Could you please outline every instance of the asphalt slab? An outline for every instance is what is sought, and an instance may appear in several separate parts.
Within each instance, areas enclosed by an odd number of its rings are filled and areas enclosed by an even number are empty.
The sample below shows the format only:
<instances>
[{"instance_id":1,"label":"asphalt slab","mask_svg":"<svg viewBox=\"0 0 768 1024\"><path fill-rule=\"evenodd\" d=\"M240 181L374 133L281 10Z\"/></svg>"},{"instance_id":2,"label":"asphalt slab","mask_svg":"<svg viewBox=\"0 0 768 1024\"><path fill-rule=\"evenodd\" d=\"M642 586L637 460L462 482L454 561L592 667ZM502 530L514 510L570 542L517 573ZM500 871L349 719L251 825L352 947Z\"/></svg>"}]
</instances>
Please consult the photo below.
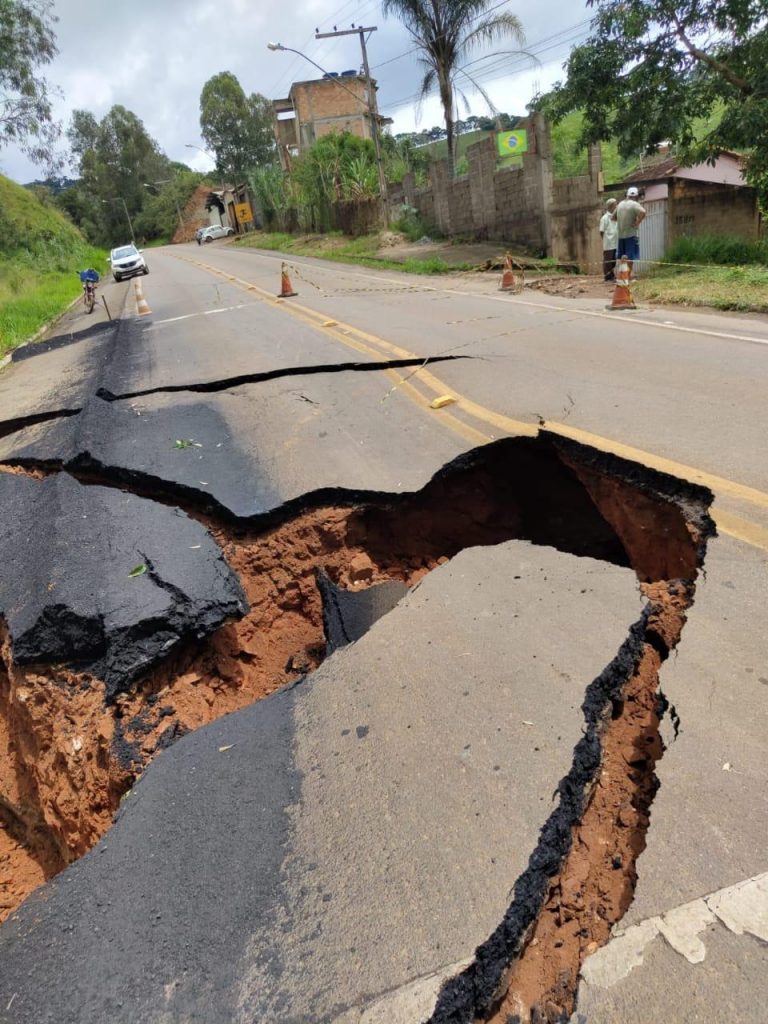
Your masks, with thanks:
<instances>
[{"instance_id":1,"label":"asphalt slab","mask_svg":"<svg viewBox=\"0 0 768 1024\"><path fill-rule=\"evenodd\" d=\"M161 754L123 802L116 825L94 850L26 902L0 930L0 1013L16 993L7 1021L93 1024L97 1022L328 1021L359 1012L388 992L468 958L504 915L516 880L528 863L585 725L581 707L589 684L615 656L643 608L632 571L516 541L497 547L469 549L430 575L359 641L337 652L305 682L181 739ZM574 648L565 638L575 621L586 641Z\"/></svg>"},{"instance_id":2,"label":"asphalt slab","mask_svg":"<svg viewBox=\"0 0 768 1024\"><path fill-rule=\"evenodd\" d=\"M240 617L247 609L243 588L208 532L181 511L111 489L83 485L63 474L39 480L4 472L0 476L0 501L5 512L0 523L0 612L9 630L14 660L17 664L64 664L104 680L110 697L186 639L203 638L231 618Z\"/></svg>"}]
</instances>

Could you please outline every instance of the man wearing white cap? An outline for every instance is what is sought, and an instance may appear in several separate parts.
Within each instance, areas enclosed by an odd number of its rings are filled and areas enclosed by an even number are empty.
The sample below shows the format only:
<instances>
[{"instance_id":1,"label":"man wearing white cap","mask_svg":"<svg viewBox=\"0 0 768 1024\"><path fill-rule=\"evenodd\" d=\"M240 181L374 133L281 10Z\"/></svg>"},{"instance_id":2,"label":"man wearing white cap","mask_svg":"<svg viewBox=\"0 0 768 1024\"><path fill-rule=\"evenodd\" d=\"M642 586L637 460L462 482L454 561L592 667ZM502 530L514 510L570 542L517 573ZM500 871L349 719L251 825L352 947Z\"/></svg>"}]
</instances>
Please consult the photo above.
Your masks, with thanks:
<instances>
[{"instance_id":1,"label":"man wearing white cap","mask_svg":"<svg viewBox=\"0 0 768 1024\"><path fill-rule=\"evenodd\" d=\"M627 189L626 198L619 203L616 212L618 231L617 258L625 257L631 261L640 259L638 231L639 225L646 216L646 212L642 205L637 201L639 194L638 189L634 186Z\"/></svg>"}]
</instances>

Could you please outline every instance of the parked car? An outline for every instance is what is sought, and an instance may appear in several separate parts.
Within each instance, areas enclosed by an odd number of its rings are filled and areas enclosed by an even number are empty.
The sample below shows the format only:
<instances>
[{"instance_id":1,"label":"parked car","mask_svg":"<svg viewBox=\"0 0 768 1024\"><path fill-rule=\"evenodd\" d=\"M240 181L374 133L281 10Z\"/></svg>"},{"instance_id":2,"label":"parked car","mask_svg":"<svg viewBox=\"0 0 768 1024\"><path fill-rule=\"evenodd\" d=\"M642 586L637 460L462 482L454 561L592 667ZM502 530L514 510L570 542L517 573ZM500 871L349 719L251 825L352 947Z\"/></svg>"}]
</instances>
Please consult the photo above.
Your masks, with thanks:
<instances>
[{"instance_id":1,"label":"parked car","mask_svg":"<svg viewBox=\"0 0 768 1024\"><path fill-rule=\"evenodd\" d=\"M112 249L109 260L115 282L138 274L149 274L149 269L143 255L143 250L139 250L132 244Z\"/></svg>"},{"instance_id":2,"label":"parked car","mask_svg":"<svg viewBox=\"0 0 768 1024\"><path fill-rule=\"evenodd\" d=\"M203 243L209 243L216 239L232 235L236 232L230 227L221 225L211 225L203 230L200 241Z\"/></svg>"}]
</instances>

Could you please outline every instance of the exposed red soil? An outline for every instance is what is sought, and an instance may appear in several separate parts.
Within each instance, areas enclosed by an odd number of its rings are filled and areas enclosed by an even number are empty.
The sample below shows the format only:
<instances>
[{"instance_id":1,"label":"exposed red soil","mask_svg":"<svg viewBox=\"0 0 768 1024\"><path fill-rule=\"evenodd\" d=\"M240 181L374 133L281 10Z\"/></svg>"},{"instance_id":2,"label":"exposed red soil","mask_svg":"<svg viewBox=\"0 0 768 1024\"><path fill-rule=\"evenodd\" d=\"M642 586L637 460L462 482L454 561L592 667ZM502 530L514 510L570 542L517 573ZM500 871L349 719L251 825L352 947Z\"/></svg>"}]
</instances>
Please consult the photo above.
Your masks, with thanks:
<instances>
[{"instance_id":1,"label":"exposed red soil","mask_svg":"<svg viewBox=\"0 0 768 1024\"><path fill-rule=\"evenodd\" d=\"M6 669L0 680L0 792L15 809L0 816L0 856L0 921L40 883L93 846L109 827L120 800L157 753L177 737L256 701L317 667L326 652L316 570L321 567L340 585L359 589L383 579L401 579L409 586L462 548L522 537L611 560L625 556L607 522L615 528L640 579L669 578L666 571L698 563L698 535L688 530L685 516L675 504L645 498L630 484L604 478L597 469L584 471L581 484L563 465L565 458L521 445L512 451L499 449L486 462L432 482L419 494L388 506L314 508L262 533L240 531L196 517L207 524L245 587L251 610L241 621L225 625L204 642L185 647L138 681L112 703L107 703L102 682L57 666L14 666L7 642L2 650ZM595 516L596 504L606 517Z\"/></svg>"},{"instance_id":2,"label":"exposed red soil","mask_svg":"<svg viewBox=\"0 0 768 1024\"><path fill-rule=\"evenodd\" d=\"M658 785L653 769L664 751L659 732L658 682L664 647L672 648L678 641L692 597L692 588L675 580L643 586L651 607L643 653L612 717L606 724L602 738L603 753L602 768L581 821L573 830L571 848L558 875L551 879L548 896L520 957L514 962L502 986L503 997L487 1021L491 1024L559 1022L573 1013L579 971L584 958L607 942L612 926L622 918L632 901L637 880L636 861L645 848L651 805Z\"/></svg>"},{"instance_id":3,"label":"exposed red soil","mask_svg":"<svg viewBox=\"0 0 768 1024\"><path fill-rule=\"evenodd\" d=\"M211 185L199 185L192 194L183 209L182 217L184 228L178 227L175 231L171 240L171 244L194 241L196 229L210 225L210 220L208 212L205 208L205 202L211 191Z\"/></svg>"},{"instance_id":4,"label":"exposed red soil","mask_svg":"<svg viewBox=\"0 0 768 1024\"><path fill-rule=\"evenodd\" d=\"M132 690L107 705L103 682L53 666L14 667L6 642L4 658L8 671L0 677L0 800L4 789L23 790L24 822L33 823L56 853L40 865L40 844L19 845L6 831L8 849L0 845L0 921L46 878L87 851L108 829L121 798L158 751L170 740L250 704L316 668L325 655L321 600L314 576L319 564L339 583L354 590L383 579L399 578L411 585L445 558L418 558L412 565L379 566L366 554L356 509L316 509L259 536L236 536L220 527L211 528L227 559L243 581L251 610L242 620L222 627L207 642L181 651L136 683Z\"/></svg>"}]
</instances>

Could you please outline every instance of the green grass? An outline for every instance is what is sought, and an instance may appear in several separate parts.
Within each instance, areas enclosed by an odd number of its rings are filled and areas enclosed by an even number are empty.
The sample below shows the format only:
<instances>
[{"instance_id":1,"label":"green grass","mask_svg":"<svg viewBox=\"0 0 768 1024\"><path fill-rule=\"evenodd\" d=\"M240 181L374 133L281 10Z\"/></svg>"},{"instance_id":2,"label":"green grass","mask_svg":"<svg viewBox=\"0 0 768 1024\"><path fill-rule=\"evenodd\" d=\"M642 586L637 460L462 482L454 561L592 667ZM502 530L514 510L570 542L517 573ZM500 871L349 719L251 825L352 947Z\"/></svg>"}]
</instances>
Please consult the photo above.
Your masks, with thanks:
<instances>
[{"instance_id":1,"label":"green grass","mask_svg":"<svg viewBox=\"0 0 768 1024\"><path fill-rule=\"evenodd\" d=\"M582 130L584 115L582 111L574 111L559 122L551 127L551 137L553 157L554 176L559 179L588 174L587 149L577 146L577 140ZM616 142L611 140L601 144L602 166L605 183L620 182L637 164L637 159L620 157Z\"/></svg>"},{"instance_id":2,"label":"green grass","mask_svg":"<svg viewBox=\"0 0 768 1024\"><path fill-rule=\"evenodd\" d=\"M467 151L469 147L486 138L495 136L495 130L480 130L459 134L456 139L456 171L459 175L468 173L468 164ZM434 160L447 158L447 140L438 140L420 147L419 151L427 151ZM497 158L497 166L502 167L522 166L521 156L510 155Z\"/></svg>"},{"instance_id":3,"label":"green grass","mask_svg":"<svg viewBox=\"0 0 768 1024\"><path fill-rule=\"evenodd\" d=\"M748 240L734 236L702 235L695 237L681 237L674 242L665 257L666 262L685 264L710 264L742 266L747 265L768 266L768 239Z\"/></svg>"},{"instance_id":4,"label":"green grass","mask_svg":"<svg viewBox=\"0 0 768 1024\"><path fill-rule=\"evenodd\" d=\"M0 355L5 354L36 333L39 328L64 310L82 288L75 271L92 266L102 273L106 267L105 253L89 245L77 229L54 207L42 203L33 193L0 175L0 207L3 219L3 230L0 234Z\"/></svg>"},{"instance_id":5,"label":"green grass","mask_svg":"<svg viewBox=\"0 0 768 1024\"><path fill-rule=\"evenodd\" d=\"M296 236L285 233L251 232L235 243L242 246L282 252L287 254L300 255L342 263L352 264L379 269L391 269L418 275L441 274L461 270L472 269L472 264L466 263L449 264L440 257L412 258L402 262L378 256L379 240L378 234L363 236L352 239L335 232L324 235Z\"/></svg>"},{"instance_id":6,"label":"green grass","mask_svg":"<svg viewBox=\"0 0 768 1024\"><path fill-rule=\"evenodd\" d=\"M636 285L639 298L662 303L712 307L721 310L768 312L768 240L748 240L732 236L703 235L695 237L683 237L676 240L665 255L666 263L680 266L658 266Z\"/></svg>"},{"instance_id":7,"label":"green grass","mask_svg":"<svg viewBox=\"0 0 768 1024\"><path fill-rule=\"evenodd\" d=\"M665 304L676 304L692 306L706 306L721 310L729 310L745 312L768 312L768 267L753 266L729 267L702 266L693 268L681 267L661 267L637 283L635 289L638 298Z\"/></svg>"},{"instance_id":8,"label":"green grass","mask_svg":"<svg viewBox=\"0 0 768 1024\"><path fill-rule=\"evenodd\" d=\"M456 142L457 159L465 155L468 148L474 144L489 136L494 135L494 132L489 130L477 130L457 135ZM435 141L419 147L420 151L428 151L433 159L443 159L447 157L447 140L444 139Z\"/></svg>"}]
</instances>

